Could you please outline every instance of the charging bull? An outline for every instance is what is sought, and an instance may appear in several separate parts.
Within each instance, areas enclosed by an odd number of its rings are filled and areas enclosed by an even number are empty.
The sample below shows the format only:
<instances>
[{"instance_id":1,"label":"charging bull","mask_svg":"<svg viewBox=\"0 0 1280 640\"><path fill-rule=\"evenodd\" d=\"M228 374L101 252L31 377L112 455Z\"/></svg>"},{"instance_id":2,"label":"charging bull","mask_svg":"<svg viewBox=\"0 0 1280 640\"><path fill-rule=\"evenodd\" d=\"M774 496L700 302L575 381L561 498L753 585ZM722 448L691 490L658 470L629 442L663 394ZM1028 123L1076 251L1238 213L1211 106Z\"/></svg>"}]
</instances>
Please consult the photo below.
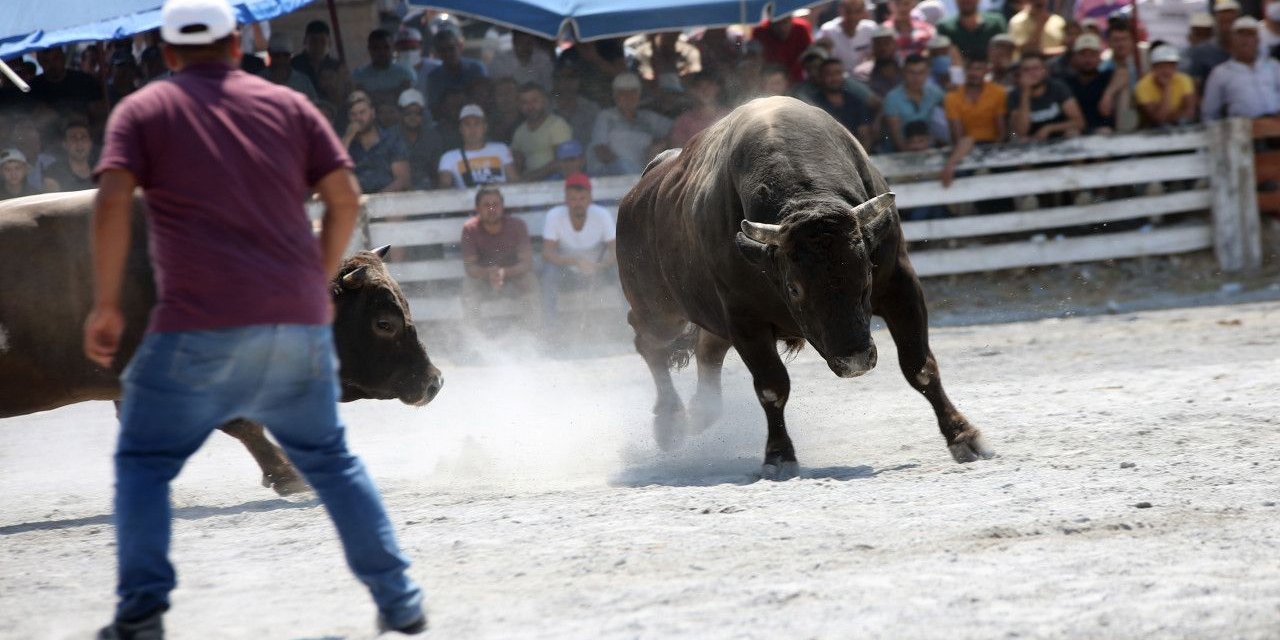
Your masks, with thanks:
<instances>
[{"instance_id":1,"label":"charging bull","mask_svg":"<svg viewBox=\"0 0 1280 640\"><path fill-rule=\"evenodd\" d=\"M657 388L654 429L660 448L677 446L688 428L703 429L718 420L721 408L720 368L729 347L735 348L753 376L755 393L765 412L768 434L761 477L781 480L796 476L800 468L783 419L791 382L776 345L781 340L794 352L808 342L838 377L857 377L876 366L877 354L870 330L871 315L882 316L898 349L901 369L910 384L930 401L953 459L963 463L994 455L979 432L950 402L942 387L937 364L929 348L926 308L919 282L907 255L893 194L856 139L826 112L788 97L772 97L746 103L696 137L682 150L666 150L650 163L636 186L620 202L617 227L619 271L637 349L650 369ZM691 352L697 356L698 385L687 414L672 382L669 368L687 363Z\"/></svg>"},{"instance_id":2,"label":"charging bull","mask_svg":"<svg viewBox=\"0 0 1280 640\"><path fill-rule=\"evenodd\" d=\"M148 252L143 198L135 197L131 245L121 303L127 324L112 370L101 369L83 356L83 324L92 306L92 265L90 253L90 219L95 191L36 196L0 202L0 273L5 274L0 301L0 418L17 416L88 400L119 400L118 376L140 343L156 296ZM348 258L331 284L335 315L333 328L343 402L367 398L398 399L409 405L426 405L439 392L444 380L420 343L405 297L382 263L387 247L360 253ZM220 428L243 442L261 468L264 484L283 495L307 489L305 482L276 445L266 438L262 425L238 419Z\"/></svg>"}]
</instances>

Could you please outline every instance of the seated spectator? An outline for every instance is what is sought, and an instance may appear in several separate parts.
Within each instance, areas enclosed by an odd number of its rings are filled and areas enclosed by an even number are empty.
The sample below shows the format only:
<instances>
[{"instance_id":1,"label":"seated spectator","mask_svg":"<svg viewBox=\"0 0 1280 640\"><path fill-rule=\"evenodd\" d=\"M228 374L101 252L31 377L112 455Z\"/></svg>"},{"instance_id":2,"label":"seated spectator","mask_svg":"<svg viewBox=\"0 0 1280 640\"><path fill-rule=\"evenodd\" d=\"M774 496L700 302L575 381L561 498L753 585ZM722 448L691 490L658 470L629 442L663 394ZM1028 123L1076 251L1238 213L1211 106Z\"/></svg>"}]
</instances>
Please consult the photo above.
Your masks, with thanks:
<instances>
[{"instance_id":1,"label":"seated spectator","mask_svg":"<svg viewBox=\"0 0 1280 640\"><path fill-rule=\"evenodd\" d=\"M639 108L641 96L641 85L639 77L629 72L617 76L613 81L614 101L615 106L601 111L594 126L588 157L588 165L594 175L639 175L648 161L667 146L666 139L673 124L670 120L652 111Z\"/></svg>"},{"instance_id":2,"label":"seated spectator","mask_svg":"<svg viewBox=\"0 0 1280 640\"><path fill-rule=\"evenodd\" d=\"M872 128L873 114L866 105L857 95L845 88L843 62L833 58L823 62L820 71L822 91L817 94L815 105L827 112L853 134L865 148L870 149L874 139Z\"/></svg>"},{"instance_id":3,"label":"seated spectator","mask_svg":"<svg viewBox=\"0 0 1280 640\"><path fill-rule=\"evenodd\" d=\"M1022 53L1039 52L1047 56L1057 55L1064 51L1065 27L1065 20L1060 16L1051 12L1048 7L1048 0L1028 0L1022 9L1009 20L1009 35Z\"/></svg>"},{"instance_id":4,"label":"seated spectator","mask_svg":"<svg viewBox=\"0 0 1280 640\"><path fill-rule=\"evenodd\" d=\"M529 181L547 180L558 168L555 156L557 146L572 139L571 126L560 116L550 113L548 95L540 85L531 82L521 86L519 94L519 107L525 121L515 129L510 148L522 179Z\"/></svg>"},{"instance_id":5,"label":"seated spectator","mask_svg":"<svg viewBox=\"0 0 1280 640\"><path fill-rule=\"evenodd\" d=\"M141 72L131 52L127 49L121 48L113 52L110 58L110 64L109 73L106 84L106 94L109 107L114 108L122 99L136 91L141 85Z\"/></svg>"},{"instance_id":6,"label":"seated spectator","mask_svg":"<svg viewBox=\"0 0 1280 640\"><path fill-rule=\"evenodd\" d=\"M581 95L599 105L605 105L610 101L612 93L612 81L619 74L628 71L628 62L623 44L624 38L616 38L585 42L577 42L567 49L561 51L557 64L576 67L579 74Z\"/></svg>"},{"instance_id":7,"label":"seated spectator","mask_svg":"<svg viewBox=\"0 0 1280 640\"><path fill-rule=\"evenodd\" d=\"M1270 58L1261 57L1259 53L1259 22L1252 17L1244 16L1235 21L1231 38L1232 59L1214 68L1205 84L1201 118L1206 121L1216 120L1223 117L1236 117L1253 118L1280 113L1280 62Z\"/></svg>"},{"instance_id":8,"label":"seated spectator","mask_svg":"<svg viewBox=\"0 0 1280 640\"><path fill-rule=\"evenodd\" d=\"M495 79L510 78L519 86L532 82L548 91L552 90L554 60L544 41L537 36L517 30L511 30L512 49L508 51L501 51L496 54L488 66L489 76Z\"/></svg>"},{"instance_id":9,"label":"seated spectator","mask_svg":"<svg viewBox=\"0 0 1280 640\"><path fill-rule=\"evenodd\" d=\"M668 119L673 120L688 109L693 107L695 102L687 93L680 76L673 72L665 72L660 74L647 102L642 101L642 106Z\"/></svg>"},{"instance_id":10,"label":"seated spectator","mask_svg":"<svg viewBox=\"0 0 1280 640\"><path fill-rule=\"evenodd\" d=\"M444 150L442 139L434 127L426 121L425 97L415 89L406 89L399 97L398 104L402 116L396 132L405 143L410 171L411 188L421 190L429 190L437 187L439 160Z\"/></svg>"},{"instance_id":11,"label":"seated spectator","mask_svg":"<svg viewBox=\"0 0 1280 640\"><path fill-rule=\"evenodd\" d=\"M519 181L519 174L509 147L502 142L488 142L487 137L487 124L484 112L478 105L470 104L462 108L459 115L460 130L463 143L462 147L451 150L442 155L438 168L438 185L442 188L469 188L477 185L510 183Z\"/></svg>"},{"instance_id":12,"label":"seated spectator","mask_svg":"<svg viewBox=\"0 0 1280 640\"><path fill-rule=\"evenodd\" d=\"M579 95L580 81L578 69L571 65L564 65L555 70L553 84L553 111L568 122L571 128L573 139L584 145L589 142L594 126L595 120L600 111L600 106L594 102Z\"/></svg>"},{"instance_id":13,"label":"seated spectator","mask_svg":"<svg viewBox=\"0 0 1280 640\"><path fill-rule=\"evenodd\" d=\"M932 123L945 97L945 93L929 80L929 69L927 60L917 53L907 56L903 70L904 83L889 92L884 99L883 114L885 121L885 133L894 150L901 151L906 150L904 128L906 124L916 121L924 122L927 128Z\"/></svg>"},{"instance_id":14,"label":"seated spectator","mask_svg":"<svg viewBox=\"0 0 1280 640\"><path fill-rule=\"evenodd\" d=\"M643 36L643 42L632 52L637 72L644 81L654 82L663 73L673 73L680 77L700 72L702 68L700 51L682 38L681 31L653 33Z\"/></svg>"},{"instance_id":15,"label":"seated spectator","mask_svg":"<svg viewBox=\"0 0 1280 640\"><path fill-rule=\"evenodd\" d=\"M1010 129L1014 141L1022 142L1078 136L1084 129L1085 123L1078 104L1068 87L1060 81L1048 77L1045 56L1038 52L1029 52L1024 54L1019 66L1018 85L1008 96L1008 109L1010 116Z\"/></svg>"},{"instance_id":16,"label":"seated spectator","mask_svg":"<svg viewBox=\"0 0 1280 640\"><path fill-rule=\"evenodd\" d=\"M812 43L811 27L807 21L801 18L794 18L789 15L768 20L754 27L751 36L752 41L760 43L764 64L773 63L788 69L790 82L798 82L802 80L802 68L800 62L800 56Z\"/></svg>"},{"instance_id":17,"label":"seated spectator","mask_svg":"<svg viewBox=\"0 0 1280 640\"><path fill-rule=\"evenodd\" d=\"M1233 27L1236 20L1241 15L1240 6L1236 0L1217 0L1213 6L1213 18L1215 25L1216 39L1189 47L1186 63L1185 72L1192 77L1199 87L1203 86L1212 70L1232 57L1232 48Z\"/></svg>"},{"instance_id":18,"label":"seated spectator","mask_svg":"<svg viewBox=\"0 0 1280 640\"><path fill-rule=\"evenodd\" d=\"M1145 127L1156 127L1194 122L1197 114L1197 98L1194 82L1190 76L1177 70L1180 60L1178 51L1170 45L1161 45L1151 51L1151 70L1136 84L1135 99Z\"/></svg>"},{"instance_id":19,"label":"seated spectator","mask_svg":"<svg viewBox=\"0 0 1280 640\"><path fill-rule=\"evenodd\" d=\"M952 55L953 46L949 38L943 35L938 35L929 41L927 53L930 80L939 87L945 90L950 89L959 79L953 80L954 76L962 74L963 68Z\"/></svg>"},{"instance_id":20,"label":"seated spectator","mask_svg":"<svg viewBox=\"0 0 1280 640\"><path fill-rule=\"evenodd\" d=\"M1064 50L1061 54L1049 57L1048 62L1048 72L1051 77L1064 78L1072 73L1071 62L1075 49L1075 45L1079 37L1084 34L1083 28L1079 23L1072 20L1068 20L1064 29ZM1095 33L1090 35L1098 37Z\"/></svg>"},{"instance_id":21,"label":"seated spectator","mask_svg":"<svg viewBox=\"0 0 1280 640\"><path fill-rule=\"evenodd\" d=\"M374 107L367 95L358 91L352 94L348 102L348 113L349 125L342 141L355 165L353 171L364 193L376 193L408 190L411 185L411 175L405 143L394 131L377 127Z\"/></svg>"},{"instance_id":22,"label":"seated spectator","mask_svg":"<svg viewBox=\"0 0 1280 640\"><path fill-rule=\"evenodd\" d=\"M423 69L422 46L422 35L420 30L402 25L396 32L393 42L393 63L407 69L412 75L414 85Z\"/></svg>"},{"instance_id":23,"label":"seated spectator","mask_svg":"<svg viewBox=\"0 0 1280 640\"><path fill-rule=\"evenodd\" d=\"M1017 65L1015 61L1016 47L1012 38L1006 34L1002 34L995 37L990 41L988 51L989 72L991 80L1003 86L1011 91L1017 84Z\"/></svg>"},{"instance_id":24,"label":"seated spectator","mask_svg":"<svg viewBox=\"0 0 1280 640\"><path fill-rule=\"evenodd\" d=\"M520 301L526 312L525 317L539 318L539 304L537 279L533 272L532 247L526 224L519 218L506 215L502 193L495 186L484 186L475 195L475 215L464 223L460 241L465 273L461 294L464 316L474 321L479 315L481 303L487 300L506 298Z\"/></svg>"},{"instance_id":25,"label":"seated spectator","mask_svg":"<svg viewBox=\"0 0 1280 640\"><path fill-rule=\"evenodd\" d=\"M33 187L27 182L29 165L25 156L21 151L15 148L10 148L0 151L0 177L4 181L0 188L0 200L39 194L41 190Z\"/></svg>"},{"instance_id":26,"label":"seated spectator","mask_svg":"<svg viewBox=\"0 0 1280 640\"><path fill-rule=\"evenodd\" d=\"M977 144L1001 143L1006 137L1005 118L1008 110L1007 93L1004 86L986 79L988 67L985 57L975 57L966 62L964 83L946 94L944 101L945 114L951 129L953 148L941 175L941 181L944 187L950 186L955 176L956 168Z\"/></svg>"},{"instance_id":27,"label":"seated spectator","mask_svg":"<svg viewBox=\"0 0 1280 640\"><path fill-rule=\"evenodd\" d=\"M937 147L936 141L927 122L920 120L914 120L905 126L902 135L903 141L902 152L921 152ZM949 216L948 209L942 205L925 206L905 209L901 211L902 220L913 221L945 218Z\"/></svg>"},{"instance_id":28,"label":"seated spectator","mask_svg":"<svg viewBox=\"0 0 1280 640\"><path fill-rule=\"evenodd\" d=\"M440 65L418 79L417 87L427 98L429 107L434 110L449 88L461 88L465 90L475 79L487 77L487 73L483 64L476 60L462 57L464 43L460 35L448 28L436 34L433 39L432 46Z\"/></svg>"},{"instance_id":29,"label":"seated spectator","mask_svg":"<svg viewBox=\"0 0 1280 640\"><path fill-rule=\"evenodd\" d=\"M93 145L87 120L73 119L64 126L62 145L66 158L54 162L46 171L44 177L44 186L46 191L75 191L94 188L95 184L92 175L95 162Z\"/></svg>"},{"instance_id":30,"label":"seated spectator","mask_svg":"<svg viewBox=\"0 0 1280 640\"><path fill-rule=\"evenodd\" d=\"M616 281L615 224L608 210L592 203L590 178L582 173L574 173L565 180L565 204L553 208L547 212L543 228L543 242L542 247L543 267L541 278L544 326L549 328L554 325L561 289L567 285L594 287Z\"/></svg>"},{"instance_id":31,"label":"seated spectator","mask_svg":"<svg viewBox=\"0 0 1280 640\"><path fill-rule=\"evenodd\" d=\"M668 141L672 147L682 147L698 133L707 128L728 114L731 110L720 103L721 88L717 80L707 73L698 73L688 78L689 92L696 101L696 105L683 113L674 121Z\"/></svg>"},{"instance_id":32,"label":"seated spectator","mask_svg":"<svg viewBox=\"0 0 1280 640\"><path fill-rule=\"evenodd\" d=\"M586 154L583 145L576 140L572 139L561 144L556 147L556 155L557 171L550 178L560 180L576 173L585 173L587 164Z\"/></svg>"},{"instance_id":33,"label":"seated spectator","mask_svg":"<svg viewBox=\"0 0 1280 640\"><path fill-rule=\"evenodd\" d=\"M786 95L788 92L789 80L789 72L784 68L780 66L771 64L762 69L759 91L760 96L769 96Z\"/></svg>"},{"instance_id":34,"label":"seated spectator","mask_svg":"<svg viewBox=\"0 0 1280 640\"><path fill-rule=\"evenodd\" d=\"M1186 55L1190 49L1200 44L1210 42L1214 39L1214 29L1215 25L1214 16L1207 13L1196 13L1190 17L1187 35L1187 46L1182 53L1183 62L1187 61L1188 56Z\"/></svg>"},{"instance_id":35,"label":"seated spectator","mask_svg":"<svg viewBox=\"0 0 1280 640\"><path fill-rule=\"evenodd\" d=\"M1085 122L1084 134L1111 134L1115 127L1115 110L1120 94L1127 89L1124 72L1100 68L1102 42L1093 34L1084 34L1076 40L1071 61L1071 72L1063 80L1075 98Z\"/></svg>"},{"instance_id":36,"label":"seated spectator","mask_svg":"<svg viewBox=\"0 0 1280 640\"><path fill-rule=\"evenodd\" d=\"M368 94L375 104L382 103L394 103L403 91L412 87L415 80L411 71L404 67L392 63L392 36L387 30L375 29L367 36L367 49L370 59L368 64L358 68L352 74L353 85L358 89Z\"/></svg>"},{"instance_id":37,"label":"seated spectator","mask_svg":"<svg viewBox=\"0 0 1280 640\"><path fill-rule=\"evenodd\" d=\"M303 94L314 103L319 103L319 97L315 87L305 74L296 71L292 65L292 42L288 35L277 30L271 36L268 42L267 49L270 61L262 75L271 82L288 87Z\"/></svg>"},{"instance_id":38,"label":"seated spectator","mask_svg":"<svg viewBox=\"0 0 1280 640\"><path fill-rule=\"evenodd\" d=\"M699 49L702 70L723 79L735 72L744 47L742 31L737 27L732 27L732 35L729 28L723 27L705 28L690 38L691 43Z\"/></svg>"},{"instance_id":39,"label":"seated spectator","mask_svg":"<svg viewBox=\"0 0 1280 640\"><path fill-rule=\"evenodd\" d=\"M861 64L856 73L856 77L865 84L878 96L882 98L902 82L901 68L898 60L896 36L892 29L881 25L874 34L872 46L872 59Z\"/></svg>"},{"instance_id":40,"label":"seated spectator","mask_svg":"<svg viewBox=\"0 0 1280 640\"><path fill-rule=\"evenodd\" d=\"M344 67L340 61L329 54L330 38L330 27L324 20L313 20L306 25L304 33L304 49L301 55L292 56L291 63L294 70L305 76L323 94L321 72L327 70L338 73L345 85L347 75ZM335 104L341 104L346 94L340 95L321 95Z\"/></svg>"},{"instance_id":41,"label":"seated spectator","mask_svg":"<svg viewBox=\"0 0 1280 640\"><path fill-rule=\"evenodd\" d=\"M877 26L875 22L869 18L871 8L866 0L841 0L838 4L839 17L822 25L819 31L817 43L828 45L832 56L843 62L847 74L853 74L860 63L870 58L872 42Z\"/></svg>"},{"instance_id":42,"label":"seated spectator","mask_svg":"<svg viewBox=\"0 0 1280 640\"><path fill-rule=\"evenodd\" d=\"M911 54L921 55L925 54L929 40L934 37L936 31L933 25L922 19L911 15L919 0L891 0L892 17L882 25L893 30L899 57L903 60Z\"/></svg>"},{"instance_id":43,"label":"seated spectator","mask_svg":"<svg viewBox=\"0 0 1280 640\"><path fill-rule=\"evenodd\" d=\"M26 115L17 117L11 132L11 143L13 147L22 152L27 167L25 175L28 185L37 193L45 191L47 186L45 182L45 171L56 162L56 158L53 154L46 151L40 128L32 117Z\"/></svg>"},{"instance_id":44,"label":"seated spectator","mask_svg":"<svg viewBox=\"0 0 1280 640\"><path fill-rule=\"evenodd\" d=\"M980 0L956 0L957 15L945 18L936 25L937 32L948 37L966 60L980 57L986 59L990 40L1007 31L1007 23L1003 16L997 13L979 11Z\"/></svg>"}]
</instances>

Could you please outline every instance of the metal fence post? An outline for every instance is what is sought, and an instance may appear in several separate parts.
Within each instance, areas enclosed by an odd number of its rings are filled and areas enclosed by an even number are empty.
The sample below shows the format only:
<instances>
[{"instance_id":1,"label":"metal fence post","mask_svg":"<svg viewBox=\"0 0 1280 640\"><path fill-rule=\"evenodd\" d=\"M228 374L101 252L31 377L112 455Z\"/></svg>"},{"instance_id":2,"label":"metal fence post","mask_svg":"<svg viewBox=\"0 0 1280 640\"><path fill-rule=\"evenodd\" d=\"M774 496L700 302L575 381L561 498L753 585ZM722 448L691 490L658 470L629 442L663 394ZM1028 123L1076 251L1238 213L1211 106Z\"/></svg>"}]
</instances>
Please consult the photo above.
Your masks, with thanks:
<instances>
[{"instance_id":1,"label":"metal fence post","mask_svg":"<svg viewBox=\"0 0 1280 640\"><path fill-rule=\"evenodd\" d=\"M1256 196L1251 120L1243 118L1233 118L1210 123L1208 128L1210 146L1212 205L1215 253L1221 269L1226 272L1252 271L1260 268L1262 260L1261 231Z\"/></svg>"}]
</instances>

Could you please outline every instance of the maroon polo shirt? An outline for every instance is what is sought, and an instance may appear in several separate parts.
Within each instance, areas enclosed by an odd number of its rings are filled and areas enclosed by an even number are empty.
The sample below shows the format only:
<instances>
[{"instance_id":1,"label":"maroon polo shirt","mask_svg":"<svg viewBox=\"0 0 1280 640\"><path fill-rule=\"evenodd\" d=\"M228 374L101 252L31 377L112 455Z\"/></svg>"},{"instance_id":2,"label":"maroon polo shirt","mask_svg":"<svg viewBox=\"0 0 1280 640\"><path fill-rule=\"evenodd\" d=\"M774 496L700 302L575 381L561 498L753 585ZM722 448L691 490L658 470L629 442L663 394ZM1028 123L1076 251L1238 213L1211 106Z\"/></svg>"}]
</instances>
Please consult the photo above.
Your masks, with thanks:
<instances>
[{"instance_id":1,"label":"maroon polo shirt","mask_svg":"<svg viewBox=\"0 0 1280 640\"><path fill-rule=\"evenodd\" d=\"M93 177L113 168L132 172L143 189L147 205L151 259L155 269L159 300L147 328L150 332L203 330L263 324L325 324L328 320L329 293L318 244L303 206L315 183L332 171L353 166L342 145L318 110L302 94L223 64L190 65L169 80L151 83L124 99L109 117L104 148Z\"/></svg>"},{"instance_id":2,"label":"maroon polo shirt","mask_svg":"<svg viewBox=\"0 0 1280 640\"><path fill-rule=\"evenodd\" d=\"M483 228L479 216L474 215L464 223L461 239L461 248L464 262L475 264L480 267L494 267L509 268L515 266L519 260L519 252L522 246L532 246L526 225L523 220L508 215L504 217L501 231L497 234L491 234Z\"/></svg>"}]
</instances>

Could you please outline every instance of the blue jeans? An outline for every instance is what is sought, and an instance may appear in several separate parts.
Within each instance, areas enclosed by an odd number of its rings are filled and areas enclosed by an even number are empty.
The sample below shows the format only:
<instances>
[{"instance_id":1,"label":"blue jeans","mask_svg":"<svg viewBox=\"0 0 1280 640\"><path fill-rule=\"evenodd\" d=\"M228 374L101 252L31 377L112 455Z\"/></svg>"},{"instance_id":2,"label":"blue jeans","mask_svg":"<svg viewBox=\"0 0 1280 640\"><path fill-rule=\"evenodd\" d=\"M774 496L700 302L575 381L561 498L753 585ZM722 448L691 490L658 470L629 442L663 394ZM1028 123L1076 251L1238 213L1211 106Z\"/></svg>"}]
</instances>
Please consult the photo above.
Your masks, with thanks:
<instances>
[{"instance_id":1,"label":"blue jeans","mask_svg":"<svg viewBox=\"0 0 1280 640\"><path fill-rule=\"evenodd\" d=\"M423 591L405 574L409 563L399 549L378 492L359 459L347 450L344 427L337 413L338 387L332 334L329 326L261 325L210 331L153 333L147 335L122 375L121 429L116 455L115 520L119 562L117 620L136 620L166 608L177 578L168 557L171 534L169 483L214 429L237 417L264 424L320 497L337 529L350 568L369 589L382 615L393 628L411 623L421 614Z\"/></svg>"}]
</instances>

